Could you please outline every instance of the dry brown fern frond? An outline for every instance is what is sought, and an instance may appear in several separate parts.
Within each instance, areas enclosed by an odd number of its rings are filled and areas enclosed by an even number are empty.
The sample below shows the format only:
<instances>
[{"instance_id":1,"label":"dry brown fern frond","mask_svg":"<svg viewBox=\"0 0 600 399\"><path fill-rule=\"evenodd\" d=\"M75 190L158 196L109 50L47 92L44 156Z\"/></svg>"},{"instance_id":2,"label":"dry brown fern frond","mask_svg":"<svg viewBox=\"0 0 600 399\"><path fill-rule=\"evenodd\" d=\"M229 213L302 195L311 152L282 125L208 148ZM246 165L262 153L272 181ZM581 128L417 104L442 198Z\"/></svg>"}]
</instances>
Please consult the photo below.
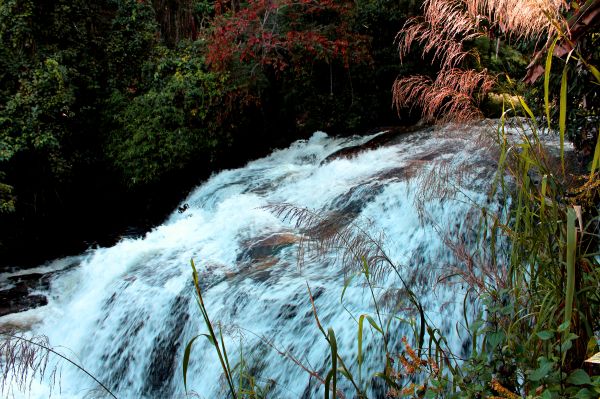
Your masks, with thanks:
<instances>
[{"instance_id":1,"label":"dry brown fern frond","mask_svg":"<svg viewBox=\"0 0 600 399\"><path fill-rule=\"evenodd\" d=\"M300 267L305 261L307 254L318 257L333 255L341 264L345 273L363 271L366 264L369 268L369 273L376 281L384 277L386 267L396 267L388 257L382 248L383 236L376 238L369 234L365 228L357 224L353 219L338 213L325 213L314 211L291 204L284 203L269 205L264 207L283 220L294 223L294 227L300 230L303 238L300 240L298 248L299 253L298 260Z\"/></svg>"}]
</instances>

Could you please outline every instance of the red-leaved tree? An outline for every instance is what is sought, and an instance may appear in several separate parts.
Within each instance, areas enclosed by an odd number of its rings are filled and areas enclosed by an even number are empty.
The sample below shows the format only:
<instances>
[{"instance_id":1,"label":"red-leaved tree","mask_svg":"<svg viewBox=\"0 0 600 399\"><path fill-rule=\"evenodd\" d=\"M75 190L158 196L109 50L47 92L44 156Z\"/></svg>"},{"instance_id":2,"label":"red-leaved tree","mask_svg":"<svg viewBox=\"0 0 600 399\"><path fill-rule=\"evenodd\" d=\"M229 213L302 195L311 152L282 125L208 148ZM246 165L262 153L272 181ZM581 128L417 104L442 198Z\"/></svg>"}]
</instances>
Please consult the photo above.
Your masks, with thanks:
<instances>
[{"instance_id":1,"label":"red-leaved tree","mask_svg":"<svg viewBox=\"0 0 600 399\"><path fill-rule=\"evenodd\" d=\"M367 38L352 31L350 21L354 3L346 0L250 0L242 6L231 1L229 8L222 3L217 3L215 17L208 40L207 63L216 70L227 70L236 66L249 66L252 72L257 72L255 68L270 69L277 74L289 68L301 69L316 62L342 62L347 69L351 63L370 62Z\"/></svg>"}]
</instances>

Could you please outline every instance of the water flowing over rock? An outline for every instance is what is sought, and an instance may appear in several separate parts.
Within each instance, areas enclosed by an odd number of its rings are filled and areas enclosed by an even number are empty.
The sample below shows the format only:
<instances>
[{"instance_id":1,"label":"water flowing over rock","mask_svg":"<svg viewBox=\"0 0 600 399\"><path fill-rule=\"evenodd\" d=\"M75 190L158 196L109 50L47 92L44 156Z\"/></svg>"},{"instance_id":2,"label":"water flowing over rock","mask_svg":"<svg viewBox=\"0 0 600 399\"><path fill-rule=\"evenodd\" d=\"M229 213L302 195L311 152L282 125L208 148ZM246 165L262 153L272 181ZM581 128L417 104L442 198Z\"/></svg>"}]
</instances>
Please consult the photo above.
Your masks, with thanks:
<instances>
[{"instance_id":1,"label":"water flowing over rock","mask_svg":"<svg viewBox=\"0 0 600 399\"><path fill-rule=\"evenodd\" d=\"M191 193L165 222L141 238L124 239L111 248L96 248L81 256L77 266L49 278L48 305L34 310L37 322L30 328L30 334L45 334L53 346L62 346L120 398L168 398L185 397L181 366L185 344L206 329L197 306L191 275L190 258L197 264L206 308L215 326L221 326L231 363L235 364L243 347L244 359L260 384L275 380L273 398L321 397L323 386L305 371L273 349L292 354L298 361L324 375L329 359L328 345L316 327L307 286L311 289L321 324L335 330L340 352L350 365L356 362L356 323L340 303L346 279L356 271L343 265L344 256L330 246L316 256L310 253L310 235L296 219L275 214L269 206L286 203L314 211L332 229L356 228L383 243L385 252L420 298L430 320L448 336L450 345L460 349L466 337L457 335L455 327L463 317L462 302L467 291L458 285L449 286L436 282L442 268L459 264L447 242L453 238L468 246L475 238L471 229L478 216L470 209L473 203L490 205L487 190L495 172L486 139L475 139L491 129L486 126L429 128L405 135L332 138L321 132L238 169L219 172ZM192 350L188 372L188 389L203 398L224 397L219 361L207 340L197 339ZM401 309L407 319L415 316L396 274L382 266L375 293L386 310ZM372 299L359 276L344 291L343 306L355 316L374 313ZM63 366L60 397L79 397L97 386L80 371ZM365 330L365 359L363 378L383 369L385 358L374 346L372 331ZM407 323L393 322L391 346L399 349L400 338L411 330ZM25 397L48 397L48 387L36 383ZM371 393L378 397L386 393L373 385ZM14 323L20 315L15 315L1 321Z\"/></svg>"}]
</instances>

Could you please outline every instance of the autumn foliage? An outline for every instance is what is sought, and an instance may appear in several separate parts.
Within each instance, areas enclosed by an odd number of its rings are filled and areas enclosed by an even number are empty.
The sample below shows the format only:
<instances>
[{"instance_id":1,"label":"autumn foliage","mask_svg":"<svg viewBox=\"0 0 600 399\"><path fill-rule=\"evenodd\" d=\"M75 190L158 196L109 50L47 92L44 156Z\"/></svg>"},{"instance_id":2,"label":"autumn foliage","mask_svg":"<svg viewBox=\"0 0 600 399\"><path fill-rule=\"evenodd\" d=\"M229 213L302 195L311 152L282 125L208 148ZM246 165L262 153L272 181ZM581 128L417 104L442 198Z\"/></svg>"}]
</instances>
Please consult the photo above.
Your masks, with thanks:
<instances>
[{"instance_id":1,"label":"autumn foliage","mask_svg":"<svg viewBox=\"0 0 600 399\"><path fill-rule=\"evenodd\" d=\"M208 39L207 63L216 70L225 70L237 64L245 65L255 68L270 68L278 74L288 68L299 69L318 61L329 64L335 61L342 62L347 69L351 64L370 61L367 38L352 31L350 21L354 3L344 0L251 0L238 10L236 6L227 7L217 2L216 10L217 14L212 25L212 30Z\"/></svg>"}]
</instances>

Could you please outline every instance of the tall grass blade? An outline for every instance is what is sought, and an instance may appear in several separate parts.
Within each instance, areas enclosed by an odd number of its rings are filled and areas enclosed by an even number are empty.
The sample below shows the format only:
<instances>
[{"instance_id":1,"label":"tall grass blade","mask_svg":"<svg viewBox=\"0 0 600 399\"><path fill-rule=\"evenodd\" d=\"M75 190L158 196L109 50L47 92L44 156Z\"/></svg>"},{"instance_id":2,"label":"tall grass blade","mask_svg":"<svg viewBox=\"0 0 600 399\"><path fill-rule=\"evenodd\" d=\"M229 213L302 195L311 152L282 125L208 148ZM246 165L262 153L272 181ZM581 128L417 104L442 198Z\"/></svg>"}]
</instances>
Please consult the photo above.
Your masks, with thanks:
<instances>
[{"instance_id":1,"label":"tall grass blade","mask_svg":"<svg viewBox=\"0 0 600 399\"><path fill-rule=\"evenodd\" d=\"M572 50L567 57L563 70L561 78L560 92L559 113L559 123L560 145L560 153L561 163L563 175L565 174L564 153L564 143L566 128L567 99L567 79L568 63L572 53Z\"/></svg>"},{"instance_id":2,"label":"tall grass blade","mask_svg":"<svg viewBox=\"0 0 600 399\"><path fill-rule=\"evenodd\" d=\"M193 270L193 279L198 299L198 303L204 320L210 335L204 334L215 347L222 368L224 373L231 393L233 398L236 399L237 395L235 390L230 368L226 358L224 359L222 350L219 346L218 340L214 331L203 300L197 272L193 259L190 262ZM225 348L222 338L222 333L221 336L221 340L224 352Z\"/></svg>"},{"instance_id":3,"label":"tall grass blade","mask_svg":"<svg viewBox=\"0 0 600 399\"><path fill-rule=\"evenodd\" d=\"M383 335L384 333L382 329L381 328L372 317L367 315L366 317L368 321L371 325L374 328Z\"/></svg>"},{"instance_id":4,"label":"tall grass blade","mask_svg":"<svg viewBox=\"0 0 600 399\"><path fill-rule=\"evenodd\" d=\"M575 289L575 271L576 239L576 229L575 225L576 219L576 213L573 208L569 208L567 212L567 251L566 255L567 275L565 302L564 323L570 323L572 315ZM565 333L566 334L570 333L568 327Z\"/></svg>"},{"instance_id":5,"label":"tall grass blade","mask_svg":"<svg viewBox=\"0 0 600 399\"><path fill-rule=\"evenodd\" d=\"M551 128L550 106L549 101L549 91L550 75L553 55L555 46L559 38L558 36L553 42L549 48L545 64L544 85L544 99L545 109L549 131Z\"/></svg>"},{"instance_id":6,"label":"tall grass blade","mask_svg":"<svg viewBox=\"0 0 600 399\"><path fill-rule=\"evenodd\" d=\"M529 106L525 103L524 99L520 96L519 97L519 101L521 105L526 112L530 118L534 127L536 124L535 116Z\"/></svg>"},{"instance_id":7,"label":"tall grass blade","mask_svg":"<svg viewBox=\"0 0 600 399\"><path fill-rule=\"evenodd\" d=\"M337 351L337 343L334 331L332 328L329 328L330 343L332 351L332 369L333 373L332 384L332 390L335 398L337 390L337 360L338 356Z\"/></svg>"},{"instance_id":8,"label":"tall grass blade","mask_svg":"<svg viewBox=\"0 0 600 399\"><path fill-rule=\"evenodd\" d=\"M590 179L594 175L595 171L600 165L600 127L599 129L596 146L595 147L594 155L591 167L590 174Z\"/></svg>"},{"instance_id":9,"label":"tall grass blade","mask_svg":"<svg viewBox=\"0 0 600 399\"><path fill-rule=\"evenodd\" d=\"M335 398L337 389L337 362L338 358L337 349L337 343L335 335L333 328L330 327L328 330L329 340L331 351L332 373L332 391ZM326 392L328 392L328 383L326 387Z\"/></svg>"},{"instance_id":10,"label":"tall grass blade","mask_svg":"<svg viewBox=\"0 0 600 399\"><path fill-rule=\"evenodd\" d=\"M332 377L334 373L334 370L330 370L327 375L325 379L325 388L324 397L325 399L329 399L329 391Z\"/></svg>"},{"instance_id":11,"label":"tall grass blade","mask_svg":"<svg viewBox=\"0 0 600 399\"><path fill-rule=\"evenodd\" d=\"M225 344L224 341L222 331L220 331L220 337L221 345L223 353L223 357L224 357L227 369L228 374L231 375L232 375L231 368L230 366L228 357Z\"/></svg>"},{"instance_id":12,"label":"tall grass blade","mask_svg":"<svg viewBox=\"0 0 600 399\"><path fill-rule=\"evenodd\" d=\"M600 72L597 68L592 65L587 64L588 67L597 81L599 84L600 82Z\"/></svg>"},{"instance_id":13,"label":"tall grass blade","mask_svg":"<svg viewBox=\"0 0 600 399\"><path fill-rule=\"evenodd\" d=\"M546 199L547 185L548 176L544 175L542 179L541 188L541 206L540 213L539 218L540 216L540 222L544 223L544 215Z\"/></svg>"},{"instance_id":14,"label":"tall grass blade","mask_svg":"<svg viewBox=\"0 0 600 399\"><path fill-rule=\"evenodd\" d=\"M359 317L358 330L358 351L357 360L359 371L359 383L363 382L362 381L362 352L363 330L363 325L366 314L365 316L364 314Z\"/></svg>"},{"instance_id":15,"label":"tall grass blade","mask_svg":"<svg viewBox=\"0 0 600 399\"><path fill-rule=\"evenodd\" d=\"M183 362L183 372L184 388L187 395L187 371L189 362L190 354L193 342L201 335L197 335L189 341L185 348Z\"/></svg>"}]
</instances>

